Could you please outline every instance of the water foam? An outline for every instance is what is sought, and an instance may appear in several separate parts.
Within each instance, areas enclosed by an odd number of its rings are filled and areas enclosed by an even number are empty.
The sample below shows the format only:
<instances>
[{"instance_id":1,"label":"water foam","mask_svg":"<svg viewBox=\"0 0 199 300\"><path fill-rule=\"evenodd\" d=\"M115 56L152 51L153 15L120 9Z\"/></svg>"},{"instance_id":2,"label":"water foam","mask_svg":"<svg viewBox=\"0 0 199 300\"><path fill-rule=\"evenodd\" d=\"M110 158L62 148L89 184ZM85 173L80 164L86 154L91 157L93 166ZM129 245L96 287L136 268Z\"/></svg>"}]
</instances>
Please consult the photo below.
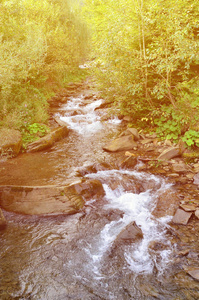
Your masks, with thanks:
<instances>
[{"instance_id":1,"label":"water foam","mask_svg":"<svg viewBox=\"0 0 199 300\"><path fill-rule=\"evenodd\" d=\"M71 129L75 130L78 134L85 135L93 134L102 128L102 123L100 122L100 118L95 112L95 108L99 107L102 102L102 100L101 99L94 101L91 103L84 106L82 106L83 101L83 97L79 97L75 98L71 97L70 101L64 106L64 110L66 111L64 116L60 116L60 119L68 124ZM76 115L72 115L75 113L76 111Z\"/></svg>"},{"instance_id":2,"label":"water foam","mask_svg":"<svg viewBox=\"0 0 199 300\"><path fill-rule=\"evenodd\" d=\"M89 250L93 265L95 265L95 269L99 272L98 267L100 268L100 262L107 251L108 251L120 232L129 224L134 221L141 229L143 233L143 238L141 242L127 246L124 255L129 269L138 274L143 273L151 274L155 267L159 273L162 273L170 258L170 254L172 253L172 247L170 243L166 238L166 224L172 219L169 216L164 218L158 219L154 218L151 211L154 209L157 195L161 190L164 190L170 187L170 185L166 185L164 181L156 176L138 172L137 171L119 170L111 170L109 171L101 171L96 174L90 174L86 177L96 178L102 180L105 193L105 198L107 202L104 207L105 210L110 209L123 211L124 215L118 220L105 225L98 238L98 248L94 255L92 255L92 249ZM135 176L141 180L149 181L150 180L154 180L154 184L157 185L157 190L148 190L139 194L128 192L126 192L122 186L123 175ZM158 243L162 245L163 249L154 253L149 247L154 243ZM110 187L109 182L115 179L114 178L121 181L121 184L114 190Z\"/></svg>"}]
</instances>

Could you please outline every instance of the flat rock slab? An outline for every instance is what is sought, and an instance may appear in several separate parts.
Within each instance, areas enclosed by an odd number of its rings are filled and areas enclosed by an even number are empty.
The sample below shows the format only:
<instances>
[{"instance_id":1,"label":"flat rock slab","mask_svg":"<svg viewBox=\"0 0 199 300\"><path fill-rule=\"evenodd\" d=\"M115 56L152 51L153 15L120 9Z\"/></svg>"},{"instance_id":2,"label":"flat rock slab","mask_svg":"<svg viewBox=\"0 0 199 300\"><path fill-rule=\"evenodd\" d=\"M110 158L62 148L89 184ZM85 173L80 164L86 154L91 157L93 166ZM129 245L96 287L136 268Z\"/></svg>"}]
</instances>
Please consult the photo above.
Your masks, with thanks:
<instances>
[{"instance_id":1,"label":"flat rock slab","mask_svg":"<svg viewBox=\"0 0 199 300\"><path fill-rule=\"evenodd\" d=\"M184 211L191 212L195 211L197 208L197 206L193 204L180 204L180 206Z\"/></svg>"},{"instance_id":2,"label":"flat rock slab","mask_svg":"<svg viewBox=\"0 0 199 300\"><path fill-rule=\"evenodd\" d=\"M0 186L0 206L5 210L28 215L56 214L73 214L79 211L84 205L84 201L81 195L77 193L74 186L38 186L34 187L28 186Z\"/></svg>"},{"instance_id":3,"label":"flat rock slab","mask_svg":"<svg viewBox=\"0 0 199 300\"><path fill-rule=\"evenodd\" d=\"M183 269L192 277L197 280L199 280L199 269L198 267L184 266L183 265Z\"/></svg>"},{"instance_id":4,"label":"flat rock slab","mask_svg":"<svg viewBox=\"0 0 199 300\"><path fill-rule=\"evenodd\" d=\"M17 130L2 128L0 131L0 154L2 155L13 156L17 156L20 151L22 144L22 138L21 133Z\"/></svg>"},{"instance_id":5,"label":"flat rock slab","mask_svg":"<svg viewBox=\"0 0 199 300\"><path fill-rule=\"evenodd\" d=\"M175 212L179 205L179 198L177 192L171 189L166 189L168 190L162 191L160 192L157 198L157 203L155 208L152 213L154 216L159 218L162 217L169 215L173 216L175 213Z\"/></svg>"},{"instance_id":6,"label":"flat rock slab","mask_svg":"<svg viewBox=\"0 0 199 300\"><path fill-rule=\"evenodd\" d=\"M179 208L179 210L178 208L174 216L172 221L174 222L172 223L178 224L187 225L187 224L189 220L192 215L192 212L187 212Z\"/></svg>"},{"instance_id":7,"label":"flat rock slab","mask_svg":"<svg viewBox=\"0 0 199 300\"><path fill-rule=\"evenodd\" d=\"M170 148L165 150L159 155L157 159L160 160L164 161L169 160L173 158L181 155L181 153L182 153L180 148L178 147L172 147Z\"/></svg>"},{"instance_id":8,"label":"flat rock slab","mask_svg":"<svg viewBox=\"0 0 199 300\"><path fill-rule=\"evenodd\" d=\"M56 128L50 133L36 141L28 145L27 150L27 152L35 152L39 151L44 150L53 146L55 142L56 142L67 136L69 132L69 129L65 126L61 126L57 128Z\"/></svg>"},{"instance_id":9,"label":"flat rock slab","mask_svg":"<svg viewBox=\"0 0 199 300\"><path fill-rule=\"evenodd\" d=\"M133 149L135 147L137 147L137 143L134 140L133 135L128 135L130 136L123 136L116 139L110 142L102 148L105 150L110 152L125 151Z\"/></svg>"}]
</instances>

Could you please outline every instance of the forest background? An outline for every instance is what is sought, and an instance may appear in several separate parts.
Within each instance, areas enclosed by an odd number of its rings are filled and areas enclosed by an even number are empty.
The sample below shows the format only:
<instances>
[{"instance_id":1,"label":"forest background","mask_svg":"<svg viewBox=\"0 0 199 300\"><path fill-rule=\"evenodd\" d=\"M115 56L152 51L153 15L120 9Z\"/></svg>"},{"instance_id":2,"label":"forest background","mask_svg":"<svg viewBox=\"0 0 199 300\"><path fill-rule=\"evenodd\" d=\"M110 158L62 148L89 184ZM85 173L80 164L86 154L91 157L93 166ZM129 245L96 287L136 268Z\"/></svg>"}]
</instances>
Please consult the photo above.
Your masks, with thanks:
<instances>
[{"instance_id":1,"label":"forest background","mask_svg":"<svg viewBox=\"0 0 199 300\"><path fill-rule=\"evenodd\" d=\"M0 6L0 20L3 25L0 30L0 126L18 128L25 136L37 124L43 128L48 119L48 100L57 90L73 80L82 76L78 65L90 59L91 72L97 80L104 97L121 114L131 116L131 125L158 132L158 136L176 141L180 138L186 142L188 146L199 146L199 17L199 5L198 0L117 0L88 0L71 2L66 0L12 0L8 1L2 0Z\"/></svg>"}]
</instances>

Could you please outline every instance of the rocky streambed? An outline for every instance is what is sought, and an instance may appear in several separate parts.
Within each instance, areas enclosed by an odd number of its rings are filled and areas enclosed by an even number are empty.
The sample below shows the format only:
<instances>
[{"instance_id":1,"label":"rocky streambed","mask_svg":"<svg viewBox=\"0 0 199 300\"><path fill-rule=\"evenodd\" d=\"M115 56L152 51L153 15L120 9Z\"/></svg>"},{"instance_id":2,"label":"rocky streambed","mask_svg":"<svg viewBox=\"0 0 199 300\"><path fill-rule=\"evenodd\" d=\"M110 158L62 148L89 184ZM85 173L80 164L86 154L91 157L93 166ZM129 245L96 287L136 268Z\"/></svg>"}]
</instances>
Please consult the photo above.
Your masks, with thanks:
<instances>
[{"instance_id":1,"label":"rocky streambed","mask_svg":"<svg viewBox=\"0 0 199 300\"><path fill-rule=\"evenodd\" d=\"M3 211L0 238L1 248L0 252L1 276L0 299L9 299L198 299L199 291L199 262L199 246L198 237L199 227L198 212L199 202L198 179L198 160L186 161L189 154L182 144L173 145L168 141L160 142L154 134L139 133L135 128L128 128L128 121L109 116L103 100L90 82L80 85L72 85L51 100L51 125L53 129L64 127L65 137L39 152L27 152L7 161L2 160L0 165L1 175L0 201Z\"/></svg>"}]
</instances>

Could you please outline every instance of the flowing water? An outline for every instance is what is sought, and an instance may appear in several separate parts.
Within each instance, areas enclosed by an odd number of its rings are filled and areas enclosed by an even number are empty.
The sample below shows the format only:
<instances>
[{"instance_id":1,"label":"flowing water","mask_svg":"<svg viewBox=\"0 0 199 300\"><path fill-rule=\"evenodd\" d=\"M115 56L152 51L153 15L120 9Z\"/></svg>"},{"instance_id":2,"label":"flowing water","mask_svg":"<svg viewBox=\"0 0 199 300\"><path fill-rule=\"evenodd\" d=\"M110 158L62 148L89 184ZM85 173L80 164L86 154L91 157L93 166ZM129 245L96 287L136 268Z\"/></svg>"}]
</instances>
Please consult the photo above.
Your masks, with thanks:
<instances>
[{"instance_id":1,"label":"flowing water","mask_svg":"<svg viewBox=\"0 0 199 300\"><path fill-rule=\"evenodd\" d=\"M46 184L65 184L69 178L76 176L79 168L99 162L109 161L114 167L110 170L99 171L95 173L89 173L84 177L97 179L101 181L105 192L105 197L98 199L94 197L87 202L83 210L75 215L69 216L64 215L43 217L33 216L25 216L4 212L8 222L7 230L0 232L0 299L4 300L11 299L57 300L66 299L117 299L197 299L198 286L191 278L189 282L191 292L187 292L182 278L181 282L173 274L179 274L178 265L175 260L176 245L173 241L169 224L171 216L160 218L154 217L152 212L155 207L158 195L171 187L163 178L135 170L117 169L113 161L118 157L102 151L102 145L121 128L120 120L114 118L101 122L104 110L95 110L102 102L98 99L84 105L84 98L81 94L72 98L57 111L56 115L68 124L70 131L69 137L58 143L49 151L39 153L22 155L11 162L2 164L1 184L41 185ZM132 243L120 244L113 248L119 235L133 220L142 231L144 237Z\"/></svg>"}]
</instances>

